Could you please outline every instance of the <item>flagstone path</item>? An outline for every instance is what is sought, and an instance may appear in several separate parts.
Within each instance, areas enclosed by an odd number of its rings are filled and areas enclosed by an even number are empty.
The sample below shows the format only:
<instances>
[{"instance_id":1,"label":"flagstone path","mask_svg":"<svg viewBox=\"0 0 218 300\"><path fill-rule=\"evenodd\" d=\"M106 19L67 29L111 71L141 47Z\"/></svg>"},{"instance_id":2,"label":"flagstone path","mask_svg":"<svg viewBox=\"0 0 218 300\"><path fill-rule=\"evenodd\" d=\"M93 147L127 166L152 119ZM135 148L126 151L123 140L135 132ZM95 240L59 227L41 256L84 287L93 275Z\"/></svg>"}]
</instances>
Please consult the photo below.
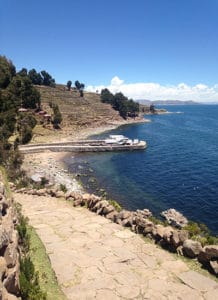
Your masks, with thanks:
<instances>
[{"instance_id":1,"label":"flagstone path","mask_svg":"<svg viewBox=\"0 0 218 300\"><path fill-rule=\"evenodd\" d=\"M30 223L36 230L45 246L60 285L67 298L71 300L88 300L97 299L101 300L132 299L166 299L171 300L182 299L189 300L194 299L199 300L203 299L207 300L218 299L218 285L216 281L189 269L184 262L153 244L147 243L138 235L108 220L89 211L85 208L74 208L69 202L54 198L33 196L14 193L14 200L22 204L23 214L29 217Z\"/></svg>"}]
</instances>

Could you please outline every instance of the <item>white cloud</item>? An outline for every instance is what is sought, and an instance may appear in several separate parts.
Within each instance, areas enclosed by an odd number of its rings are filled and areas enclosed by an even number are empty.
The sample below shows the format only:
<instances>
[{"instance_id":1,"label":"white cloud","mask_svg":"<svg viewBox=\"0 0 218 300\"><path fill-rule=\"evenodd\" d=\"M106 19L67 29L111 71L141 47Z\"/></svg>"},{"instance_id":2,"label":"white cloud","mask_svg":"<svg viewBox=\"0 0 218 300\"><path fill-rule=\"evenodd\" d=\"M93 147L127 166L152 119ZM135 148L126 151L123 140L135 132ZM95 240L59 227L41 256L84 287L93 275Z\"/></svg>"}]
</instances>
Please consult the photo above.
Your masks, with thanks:
<instances>
[{"instance_id":1,"label":"white cloud","mask_svg":"<svg viewBox=\"0 0 218 300\"><path fill-rule=\"evenodd\" d=\"M170 85L165 86L158 83L131 83L127 84L117 76L112 78L110 85L103 86L105 85L97 86L88 86L87 89L88 91L95 92L96 90L100 91L104 88L108 88L112 93L122 92L126 96L130 98L137 99L163 100L193 100L199 102L218 102L218 84L210 87L204 84L200 83L193 86L188 85L185 83L181 83L177 85Z\"/></svg>"}]
</instances>

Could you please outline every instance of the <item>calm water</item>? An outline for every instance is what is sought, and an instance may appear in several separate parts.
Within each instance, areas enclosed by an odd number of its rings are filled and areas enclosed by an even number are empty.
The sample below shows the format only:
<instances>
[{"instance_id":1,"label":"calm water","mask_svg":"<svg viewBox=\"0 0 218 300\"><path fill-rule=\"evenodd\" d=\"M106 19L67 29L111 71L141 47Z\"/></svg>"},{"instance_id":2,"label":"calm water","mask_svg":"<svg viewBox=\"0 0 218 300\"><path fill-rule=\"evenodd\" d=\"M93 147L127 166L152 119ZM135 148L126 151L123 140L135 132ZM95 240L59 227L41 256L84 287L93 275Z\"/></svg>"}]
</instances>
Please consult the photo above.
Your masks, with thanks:
<instances>
[{"instance_id":1,"label":"calm water","mask_svg":"<svg viewBox=\"0 0 218 300\"><path fill-rule=\"evenodd\" d=\"M113 153L86 154L78 156L78 162L82 164L84 161L88 161L89 168L93 169L99 185L104 188L111 198L118 200L127 209L149 208L156 216L162 211L172 207L178 210L191 220L205 223L213 232L214 234L218 234L218 106L214 105L201 105L197 106L171 106L165 107L170 111L183 113L177 113L148 117L153 121L150 123L125 126L111 132L115 134L122 134L132 138L137 138L148 141L148 148L144 151Z\"/></svg>"}]
</instances>

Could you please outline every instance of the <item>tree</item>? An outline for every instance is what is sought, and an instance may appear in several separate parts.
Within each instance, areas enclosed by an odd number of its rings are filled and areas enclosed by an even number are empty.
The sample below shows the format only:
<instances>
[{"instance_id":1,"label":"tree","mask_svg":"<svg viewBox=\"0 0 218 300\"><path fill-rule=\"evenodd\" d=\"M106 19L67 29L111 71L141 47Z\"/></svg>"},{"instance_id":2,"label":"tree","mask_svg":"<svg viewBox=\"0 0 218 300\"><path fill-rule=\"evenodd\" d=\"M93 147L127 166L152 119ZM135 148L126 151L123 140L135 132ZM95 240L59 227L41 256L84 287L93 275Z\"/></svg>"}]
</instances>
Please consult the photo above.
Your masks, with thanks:
<instances>
[{"instance_id":1,"label":"tree","mask_svg":"<svg viewBox=\"0 0 218 300\"><path fill-rule=\"evenodd\" d=\"M43 81L43 79L40 73L36 73L38 72L34 69L31 69L28 73L28 75L33 84L37 85L41 85Z\"/></svg>"},{"instance_id":2,"label":"tree","mask_svg":"<svg viewBox=\"0 0 218 300\"><path fill-rule=\"evenodd\" d=\"M17 74L21 76L27 76L28 74L26 73L28 73L26 68L22 68Z\"/></svg>"},{"instance_id":3,"label":"tree","mask_svg":"<svg viewBox=\"0 0 218 300\"><path fill-rule=\"evenodd\" d=\"M68 92L69 91L70 91L72 83L72 81L70 79L67 83Z\"/></svg>"},{"instance_id":4,"label":"tree","mask_svg":"<svg viewBox=\"0 0 218 300\"><path fill-rule=\"evenodd\" d=\"M77 79L75 82L75 86L77 90L80 90L80 83Z\"/></svg>"},{"instance_id":5,"label":"tree","mask_svg":"<svg viewBox=\"0 0 218 300\"><path fill-rule=\"evenodd\" d=\"M53 108L54 115L53 120L53 125L55 129L60 129L60 125L62 121L62 116L60 111L58 105L54 105Z\"/></svg>"},{"instance_id":6,"label":"tree","mask_svg":"<svg viewBox=\"0 0 218 300\"><path fill-rule=\"evenodd\" d=\"M75 86L78 91L79 91L80 95L80 97L83 97L83 93L85 86L85 84L84 83L80 83L77 79L75 82Z\"/></svg>"},{"instance_id":7,"label":"tree","mask_svg":"<svg viewBox=\"0 0 218 300\"><path fill-rule=\"evenodd\" d=\"M4 56L0 56L0 88L6 88L9 84L11 80L16 74L16 69L12 62L9 60Z\"/></svg>"},{"instance_id":8,"label":"tree","mask_svg":"<svg viewBox=\"0 0 218 300\"><path fill-rule=\"evenodd\" d=\"M151 104L150 107L150 111L152 114L156 113L155 107L154 104Z\"/></svg>"},{"instance_id":9,"label":"tree","mask_svg":"<svg viewBox=\"0 0 218 300\"><path fill-rule=\"evenodd\" d=\"M102 89L101 94L101 100L103 103L107 103L112 104L113 102L114 95L106 88L104 89Z\"/></svg>"},{"instance_id":10,"label":"tree","mask_svg":"<svg viewBox=\"0 0 218 300\"><path fill-rule=\"evenodd\" d=\"M42 72L41 70L42 80L42 84L46 86L56 87L55 86L55 81L49 73L44 70Z\"/></svg>"}]
</instances>

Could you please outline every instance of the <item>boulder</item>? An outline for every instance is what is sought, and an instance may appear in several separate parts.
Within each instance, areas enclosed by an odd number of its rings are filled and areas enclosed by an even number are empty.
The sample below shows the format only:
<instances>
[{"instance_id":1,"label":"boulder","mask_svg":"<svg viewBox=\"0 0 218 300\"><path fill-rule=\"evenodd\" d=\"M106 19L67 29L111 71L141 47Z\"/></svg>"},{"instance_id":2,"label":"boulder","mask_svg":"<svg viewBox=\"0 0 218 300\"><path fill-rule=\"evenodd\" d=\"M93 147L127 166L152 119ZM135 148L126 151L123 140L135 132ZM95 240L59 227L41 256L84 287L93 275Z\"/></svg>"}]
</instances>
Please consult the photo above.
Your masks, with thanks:
<instances>
[{"instance_id":1,"label":"boulder","mask_svg":"<svg viewBox=\"0 0 218 300\"><path fill-rule=\"evenodd\" d=\"M11 268L15 266L17 261L19 258L18 259L18 254L17 245L14 243L10 243L7 247L4 254L5 261L6 261L8 269L9 268Z\"/></svg>"},{"instance_id":2,"label":"boulder","mask_svg":"<svg viewBox=\"0 0 218 300\"><path fill-rule=\"evenodd\" d=\"M218 261L218 245L207 245L209 246L205 246L199 254L198 258L199 262L203 263L201 264L206 264L210 262L211 261Z\"/></svg>"},{"instance_id":3,"label":"boulder","mask_svg":"<svg viewBox=\"0 0 218 300\"><path fill-rule=\"evenodd\" d=\"M188 257L193 258L197 257L202 250L203 250L200 242L189 239L188 239L184 241L182 250L184 255L186 255Z\"/></svg>"},{"instance_id":4,"label":"boulder","mask_svg":"<svg viewBox=\"0 0 218 300\"><path fill-rule=\"evenodd\" d=\"M210 266L215 274L218 275L218 261L210 261Z\"/></svg>"},{"instance_id":5,"label":"boulder","mask_svg":"<svg viewBox=\"0 0 218 300\"><path fill-rule=\"evenodd\" d=\"M148 217L152 216L152 214L149 209L145 209L141 210L137 209L135 213L135 215L136 215L140 216L144 218L148 218Z\"/></svg>"},{"instance_id":6,"label":"boulder","mask_svg":"<svg viewBox=\"0 0 218 300\"><path fill-rule=\"evenodd\" d=\"M100 201L101 201L101 198L97 196L93 195L92 194L90 198L87 202L87 207L92 211L96 210L95 209L95 205Z\"/></svg>"},{"instance_id":7,"label":"boulder","mask_svg":"<svg viewBox=\"0 0 218 300\"><path fill-rule=\"evenodd\" d=\"M0 282L5 275L7 270L7 264L5 259L3 258L5 257L0 257Z\"/></svg>"},{"instance_id":8,"label":"boulder","mask_svg":"<svg viewBox=\"0 0 218 300\"><path fill-rule=\"evenodd\" d=\"M10 269L8 269L8 276L4 279L3 284L4 287L6 288L7 292L12 294L17 295L19 294L19 263L17 262L16 266L14 268Z\"/></svg>"},{"instance_id":9,"label":"boulder","mask_svg":"<svg viewBox=\"0 0 218 300\"><path fill-rule=\"evenodd\" d=\"M115 210L114 206L113 206L109 204L108 206L103 207L102 211L102 215L106 215L114 211Z\"/></svg>"},{"instance_id":10,"label":"boulder","mask_svg":"<svg viewBox=\"0 0 218 300\"><path fill-rule=\"evenodd\" d=\"M189 237L189 235L187 231L185 230L174 230L170 238L170 242L171 244L175 249L180 246L183 245L184 241L188 239Z\"/></svg>"},{"instance_id":11,"label":"boulder","mask_svg":"<svg viewBox=\"0 0 218 300\"><path fill-rule=\"evenodd\" d=\"M163 217L167 220L168 223L175 227L180 228L180 229L188 224L188 221L186 217L185 217L179 212L172 208L162 212L161 215Z\"/></svg>"},{"instance_id":12,"label":"boulder","mask_svg":"<svg viewBox=\"0 0 218 300\"><path fill-rule=\"evenodd\" d=\"M57 195L54 197L59 198L65 198L65 193L62 191L60 190L55 193Z\"/></svg>"},{"instance_id":13,"label":"boulder","mask_svg":"<svg viewBox=\"0 0 218 300\"><path fill-rule=\"evenodd\" d=\"M86 193L82 195L84 201L86 202L90 201L92 196L90 195L92 194Z\"/></svg>"},{"instance_id":14,"label":"boulder","mask_svg":"<svg viewBox=\"0 0 218 300\"><path fill-rule=\"evenodd\" d=\"M114 210L114 211L111 212L106 215L106 218L114 222L115 222L116 217L118 213L118 212Z\"/></svg>"}]
</instances>

